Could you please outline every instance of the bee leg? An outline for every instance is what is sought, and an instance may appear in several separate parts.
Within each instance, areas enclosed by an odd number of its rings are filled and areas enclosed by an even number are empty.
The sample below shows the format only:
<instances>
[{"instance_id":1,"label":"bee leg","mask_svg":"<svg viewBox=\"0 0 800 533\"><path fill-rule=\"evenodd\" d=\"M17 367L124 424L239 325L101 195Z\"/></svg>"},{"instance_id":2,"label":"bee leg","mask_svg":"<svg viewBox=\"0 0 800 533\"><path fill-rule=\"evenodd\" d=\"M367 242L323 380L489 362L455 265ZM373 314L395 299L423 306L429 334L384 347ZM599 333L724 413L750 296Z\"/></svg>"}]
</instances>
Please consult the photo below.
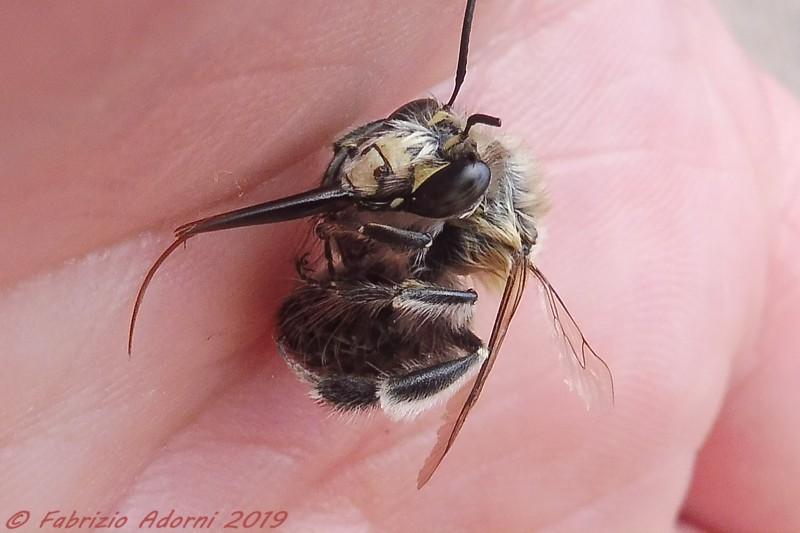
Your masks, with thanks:
<instances>
[{"instance_id":1,"label":"bee leg","mask_svg":"<svg viewBox=\"0 0 800 533\"><path fill-rule=\"evenodd\" d=\"M378 401L379 381L375 378L354 375L336 374L318 381L311 392L311 397L317 401L330 404L337 409L345 411L362 410L375 406Z\"/></svg>"},{"instance_id":2,"label":"bee leg","mask_svg":"<svg viewBox=\"0 0 800 533\"><path fill-rule=\"evenodd\" d=\"M315 226L314 230L317 237L324 242L324 254L328 276L332 279L336 279L336 272L334 254L334 237L342 233L337 231L338 225L328 222L323 222L319 221Z\"/></svg>"},{"instance_id":3,"label":"bee leg","mask_svg":"<svg viewBox=\"0 0 800 533\"><path fill-rule=\"evenodd\" d=\"M336 277L334 260L332 248L331 239L327 237L324 241L324 254L326 262L327 268L328 276L332 279Z\"/></svg>"},{"instance_id":4,"label":"bee leg","mask_svg":"<svg viewBox=\"0 0 800 533\"><path fill-rule=\"evenodd\" d=\"M398 314L408 317L409 320L396 321L395 327L401 327L408 324L412 334L419 323L424 323L432 319L439 321L446 321L452 329L460 329L467 326L471 320L473 307L479 297L473 289L452 289L414 280L410 280L399 285L396 294L392 300L392 307Z\"/></svg>"},{"instance_id":5,"label":"bee leg","mask_svg":"<svg viewBox=\"0 0 800 533\"><path fill-rule=\"evenodd\" d=\"M421 249L430 247L433 240L432 236L428 233L419 232L376 223L369 223L358 228L358 232L371 240L383 243L398 251L416 251Z\"/></svg>"},{"instance_id":6,"label":"bee leg","mask_svg":"<svg viewBox=\"0 0 800 533\"><path fill-rule=\"evenodd\" d=\"M381 409L392 419L410 419L431 408L448 400L470 379L475 375L487 357L488 351L481 345L478 349L466 356L387 378L381 383L377 393Z\"/></svg>"},{"instance_id":7,"label":"bee leg","mask_svg":"<svg viewBox=\"0 0 800 533\"><path fill-rule=\"evenodd\" d=\"M368 377L352 375L336 374L320 379L315 385L311 396L318 401L330 404L339 410L363 410L377 405L392 419L409 419L430 408L445 401L463 386L464 382L473 377L487 356L486 348L482 347L466 356L385 378Z\"/></svg>"},{"instance_id":8,"label":"bee leg","mask_svg":"<svg viewBox=\"0 0 800 533\"><path fill-rule=\"evenodd\" d=\"M320 239L327 240L338 237L351 237L359 240L376 242L384 244L399 252L417 251L430 247L434 238L428 233L414 231L381 224L370 223L355 227L347 227L343 225L323 222L318 224L316 228L316 234Z\"/></svg>"}]
</instances>

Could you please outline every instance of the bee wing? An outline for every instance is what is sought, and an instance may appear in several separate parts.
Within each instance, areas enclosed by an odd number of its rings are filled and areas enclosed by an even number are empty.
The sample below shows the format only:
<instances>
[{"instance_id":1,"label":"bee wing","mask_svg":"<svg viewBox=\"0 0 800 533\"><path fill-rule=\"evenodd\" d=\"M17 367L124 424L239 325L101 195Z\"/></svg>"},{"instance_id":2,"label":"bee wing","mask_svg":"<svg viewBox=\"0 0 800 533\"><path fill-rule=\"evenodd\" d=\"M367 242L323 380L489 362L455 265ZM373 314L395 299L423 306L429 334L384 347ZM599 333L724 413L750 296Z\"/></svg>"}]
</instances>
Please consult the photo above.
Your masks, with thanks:
<instances>
[{"instance_id":1,"label":"bee wing","mask_svg":"<svg viewBox=\"0 0 800 533\"><path fill-rule=\"evenodd\" d=\"M588 408L592 407L612 405L614 401L614 388L612 375L608 366L589 344L561 298L541 271L530 262L527 266L540 283L545 302L552 320L552 327L557 338L560 360L565 371L565 381L571 390L575 390L582 396Z\"/></svg>"},{"instance_id":2,"label":"bee wing","mask_svg":"<svg viewBox=\"0 0 800 533\"><path fill-rule=\"evenodd\" d=\"M457 396L448 404L444 418L445 422L440 428L437 434L437 442L418 475L418 488L424 486L433 474L452 445L460 431L470 411L477 401L499 351L511 321L520 302L527 280L526 257L521 254L515 258L505 286L504 291L494 324L488 347L488 356L482 365L472 388L465 403L459 404L457 400L463 396Z\"/></svg>"}]
</instances>

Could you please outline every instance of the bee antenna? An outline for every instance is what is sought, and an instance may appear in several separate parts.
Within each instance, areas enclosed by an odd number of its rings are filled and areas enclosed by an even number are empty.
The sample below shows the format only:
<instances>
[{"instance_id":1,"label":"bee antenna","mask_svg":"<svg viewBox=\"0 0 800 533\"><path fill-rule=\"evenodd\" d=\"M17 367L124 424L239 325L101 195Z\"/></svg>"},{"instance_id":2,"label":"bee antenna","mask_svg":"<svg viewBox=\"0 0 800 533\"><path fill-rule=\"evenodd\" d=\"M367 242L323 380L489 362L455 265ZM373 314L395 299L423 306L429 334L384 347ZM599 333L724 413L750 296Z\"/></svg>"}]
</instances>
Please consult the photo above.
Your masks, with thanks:
<instances>
[{"instance_id":1,"label":"bee antenna","mask_svg":"<svg viewBox=\"0 0 800 533\"><path fill-rule=\"evenodd\" d=\"M466 138L472 126L476 124L482 124L494 127L499 127L502 125L500 119L496 117L484 114L476 113L468 117L464 130L461 134L463 138Z\"/></svg>"},{"instance_id":2,"label":"bee antenna","mask_svg":"<svg viewBox=\"0 0 800 533\"><path fill-rule=\"evenodd\" d=\"M465 78L467 70L467 62L471 28L476 0L468 0L466 8L461 32L459 56L455 80L455 86L450 98L445 107L451 107L457 96Z\"/></svg>"}]
</instances>

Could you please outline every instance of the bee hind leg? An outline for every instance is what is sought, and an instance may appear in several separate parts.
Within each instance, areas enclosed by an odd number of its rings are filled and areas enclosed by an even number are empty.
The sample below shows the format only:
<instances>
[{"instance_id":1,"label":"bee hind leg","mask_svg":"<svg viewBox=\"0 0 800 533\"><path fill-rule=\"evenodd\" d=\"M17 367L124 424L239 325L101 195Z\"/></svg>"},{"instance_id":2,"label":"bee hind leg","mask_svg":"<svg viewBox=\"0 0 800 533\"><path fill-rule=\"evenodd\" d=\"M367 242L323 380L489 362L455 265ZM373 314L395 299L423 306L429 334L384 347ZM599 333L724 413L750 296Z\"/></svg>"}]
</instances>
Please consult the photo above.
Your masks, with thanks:
<instances>
[{"instance_id":1,"label":"bee hind leg","mask_svg":"<svg viewBox=\"0 0 800 533\"><path fill-rule=\"evenodd\" d=\"M482 346L475 351L465 356L431 366L414 370L407 373L390 377L383 381L378 389L379 404L382 410L392 419L410 419L427 410L448 400L470 379L474 376L487 357L487 350Z\"/></svg>"},{"instance_id":2,"label":"bee hind leg","mask_svg":"<svg viewBox=\"0 0 800 533\"><path fill-rule=\"evenodd\" d=\"M473 377L486 357L486 350L482 347L472 353L456 359L417 369L402 374L379 378L340 374L336 374L318 379L310 396L320 402L330 404L335 408L344 411L356 411L378 406L392 419L410 419L424 411L447 400L461 388L465 381Z\"/></svg>"}]
</instances>

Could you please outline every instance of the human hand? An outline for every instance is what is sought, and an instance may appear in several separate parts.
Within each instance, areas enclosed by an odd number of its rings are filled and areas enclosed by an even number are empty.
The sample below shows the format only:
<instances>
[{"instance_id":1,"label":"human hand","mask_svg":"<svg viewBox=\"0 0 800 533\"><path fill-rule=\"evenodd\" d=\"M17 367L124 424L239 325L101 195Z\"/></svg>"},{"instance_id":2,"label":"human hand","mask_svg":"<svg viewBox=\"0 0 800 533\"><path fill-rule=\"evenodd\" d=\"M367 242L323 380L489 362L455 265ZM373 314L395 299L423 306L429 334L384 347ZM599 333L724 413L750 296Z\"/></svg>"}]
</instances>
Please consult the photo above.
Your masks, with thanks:
<instances>
[{"instance_id":1,"label":"human hand","mask_svg":"<svg viewBox=\"0 0 800 533\"><path fill-rule=\"evenodd\" d=\"M372 9L326 3L299 11L294 4L220 5L49 6L45 12L22 7L4 17L4 86L2 167L9 177L2 198L3 290L0 294L0 344L4 353L2 518L26 507L36 518L53 509L125 514L131 529L148 511L219 515L217 528L231 511L287 510L284 530L667 530L679 523L720 530L796 530L800 522L797 507L800 460L792 378L798 375L795 317L800 316L795 236L798 120L797 102L748 64L709 5L656 2L482 2L477 7L469 73L458 104L503 118L504 132L523 139L541 161L554 198L540 263L615 376L616 406L608 412L586 412L564 386L542 330L528 326L539 312L536 290L529 290L479 402L452 450L428 486L417 492L415 478L435 438L441 414L432 413L411 424L390 423L380 415L342 420L307 399L306 390L274 352L273 313L294 282L292 259L302 227L289 224L198 237L171 257L145 300L130 361L124 352L129 314L142 275L170 239L170 228L200 216L297 192L316 186L337 133L385 114L452 74L463 3L418 2ZM452 85L448 78L433 93L445 99ZM489 324L493 310L483 306L481 323Z\"/></svg>"}]
</instances>

